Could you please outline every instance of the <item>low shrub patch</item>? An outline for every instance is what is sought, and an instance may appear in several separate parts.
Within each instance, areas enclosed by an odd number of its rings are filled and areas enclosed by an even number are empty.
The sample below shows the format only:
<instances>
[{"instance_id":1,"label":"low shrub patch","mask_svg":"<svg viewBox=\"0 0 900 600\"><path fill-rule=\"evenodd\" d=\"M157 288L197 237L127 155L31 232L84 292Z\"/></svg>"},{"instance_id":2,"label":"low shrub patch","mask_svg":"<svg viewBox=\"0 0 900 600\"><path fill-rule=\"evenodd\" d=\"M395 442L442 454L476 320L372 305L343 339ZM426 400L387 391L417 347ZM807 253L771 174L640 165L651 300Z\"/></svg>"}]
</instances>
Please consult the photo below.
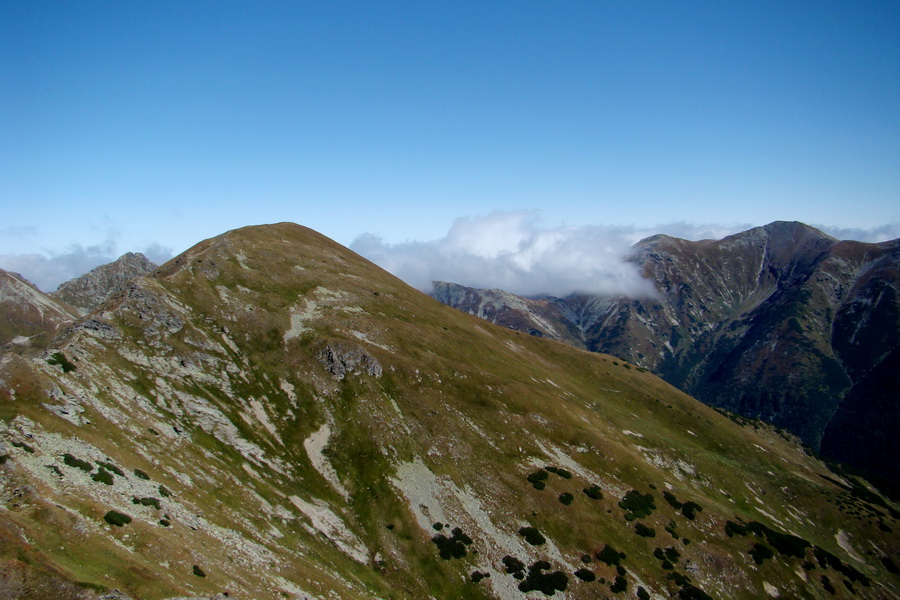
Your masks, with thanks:
<instances>
[{"instance_id":1,"label":"low shrub patch","mask_svg":"<svg viewBox=\"0 0 900 600\"><path fill-rule=\"evenodd\" d=\"M546 487L546 481L548 477L548 472L542 469L528 475L526 479L532 484L535 489L541 490Z\"/></svg>"},{"instance_id":2,"label":"low shrub patch","mask_svg":"<svg viewBox=\"0 0 900 600\"><path fill-rule=\"evenodd\" d=\"M533 546L545 544L546 540L545 537L541 534L537 528L528 526L530 527L523 527L519 529L518 533L525 538L526 542Z\"/></svg>"},{"instance_id":3,"label":"low shrub patch","mask_svg":"<svg viewBox=\"0 0 900 600\"><path fill-rule=\"evenodd\" d=\"M655 529L647 526L642 523L637 523L635 526L635 531L639 536L651 538L655 537L656 535Z\"/></svg>"},{"instance_id":4,"label":"low shrub patch","mask_svg":"<svg viewBox=\"0 0 900 600\"><path fill-rule=\"evenodd\" d=\"M559 496L559 501L565 505L571 505L575 497L570 493L566 492Z\"/></svg>"},{"instance_id":5,"label":"low shrub patch","mask_svg":"<svg viewBox=\"0 0 900 600\"><path fill-rule=\"evenodd\" d=\"M585 495L592 499L597 500L603 500L603 495L600 487L596 484L582 490Z\"/></svg>"},{"instance_id":6,"label":"low shrub patch","mask_svg":"<svg viewBox=\"0 0 900 600\"><path fill-rule=\"evenodd\" d=\"M662 495L665 501L672 507L676 510L680 510L684 503L679 502L673 494L668 491L663 491Z\"/></svg>"},{"instance_id":7,"label":"low shrub patch","mask_svg":"<svg viewBox=\"0 0 900 600\"><path fill-rule=\"evenodd\" d=\"M552 466L546 466L545 470L556 474L566 479L572 479L572 474L564 468Z\"/></svg>"},{"instance_id":8,"label":"low shrub patch","mask_svg":"<svg viewBox=\"0 0 900 600\"><path fill-rule=\"evenodd\" d=\"M140 469L136 468L134 470L134 474L137 478L145 480L150 480L150 476Z\"/></svg>"},{"instance_id":9,"label":"low shrub patch","mask_svg":"<svg viewBox=\"0 0 900 600\"><path fill-rule=\"evenodd\" d=\"M202 577L206 577L206 574L202 568L197 565L193 565L192 571L195 576Z\"/></svg>"},{"instance_id":10,"label":"low shrub patch","mask_svg":"<svg viewBox=\"0 0 900 600\"><path fill-rule=\"evenodd\" d=\"M502 561L505 567L508 574L514 574L524 572L526 567L524 563L518 559L514 557L508 555L503 557Z\"/></svg>"},{"instance_id":11,"label":"low shrub patch","mask_svg":"<svg viewBox=\"0 0 900 600\"><path fill-rule=\"evenodd\" d=\"M610 587L610 591L617 594L626 591L627 587L627 578L620 576L616 576L614 583Z\"/></svg>"},{"instance_id":12,"label":"low shrub patch","mask_svg":"<svg viewBox=\"0 0 900 600\"><path fill-rule=\"evenodd\" d=\"M158 499L150 497L146 497L142 498L132 497L132 503L136 505L151 506L155 507L157 510L161 510L160 503Z\"/></svg>"},{"instance_id":13,"label":"low shrub patch","mask_svg":"<svg viewBox=\"0 0 900 600\"><path fill-rule=\"evenodd\" d=\"M79 459L70 453L66 453L63 458L64 464L71 467L80 469L87 473L89 473L93 470L93 466L89 462Z\"/></svg>"},{"instance_id":14,"label":"low shrub patch","mask_svg":"<svg viewBox=\"0 0 900 600\"><path fill-rule=\"evenodd\" d=\"M568 583L568 578L566 574L561 571L555 571L551 573L544 573L552 567L549 562L541 560L536 562L529 567L527 577L519 584L518 589L525 593L532 591L539 591L549 596L554 594L557 591L565 591Z\"/></svg>"},{"instance_id":15,"label":"low shrub patch","mask_svg":"<svg viewBox=\"0 0 900 600\"><path fill-rule=\"evenodd\" d=\"M758 565L762 565L766 559L770 559L775 555L772 549L765 545L760 543L755 543L753 547L750 549L749 553Z\"/></svg>"},{"instance_id":16,"label":"low shrub patch","mask_svg":"<svg viewBox=\"0 0 900 600\"><path fill-rule=\"evenodd\" d=\"M592 582L596 580L596 576L590 569L582 568L575 571L574 575L579 579L585 582Z\"/></svg>"},{"instance_id":17,"label":"low shrub patch","mask_svg":"<svg viewBox=\"0 0 900 600\"><path fill-rule=\"evenodd\" d=\"M72 371L76 370L76 366L67 359L64 354L60 352L53 353L51 356L46 362L51 365L57 365L61 367L64 373L68 373Z\"/></svg>"},{"instance_id":18,"label":"low shrub patch","mask_svg":"<svg viewBox=\"0 0 900 600\"><path fill-rule=\"evenodd\" d=\"M632 514L631 519L648 517L656 508L652 494L642 494L636 490L630 490L618 504L620 508L626 511L626 519Z\"/></svg>"},{"instance_id":19,"label":"low shrub patch","mask_svg":"<svg viewBox=\"0 0 900 600\"><path fill-rule=\"evenodd\" d=\"M109 524L120 527L131 522L132 518L125 514L114 510L110 510L105 514L104 519Z\"/></svg>"},{"instance_id":20,"label":"low shrub patch","mask_svg":"<svg viewBox=\"0 0 900 600\"><path fill-rule=\"evenodd\" d=\"M91 479L97 482L101 482L107 485L113 485L114 479L113 475L108 471L102 467L100 467L96 474L92 475Z\"/></svg>"},{"instance_id":21,"label":"low shrub patch","mask_svg":"<svg viewBox=\"0 0 900 600\"><path fill-rule=\"evenodd\" d=\"M120 476L125 477L125 473L118 467L112 463L107 461L95 461L99 466L108 470Z\"/></svg>"},{"instance_id":22,"label":"low shrub patch","mask_svg":"<svg viewBox=\"0 0 900 600\"><path fill-rule=\"evenodd\" d=\"M440 556L445 560L453 558L463 558L467 553L467 546L473 543L471 538L462 532L461 528L457 527L452 530L452 534L449 538L443 534L438 534L431 539L438 547Z\"/></svg>"},{"instance_id":23,"label":"low shrub patch","mask_svg":"<svg viewBox=\"0 0 900 600\"><path fill-rule=\"evenodd\" d=\"M611 566L616 566L620 565L621 560L625 558L625 554L617 551L607 543L602 550L597 553L597 559Z\"/></svg>"},{"instance_id":24,"label":"low shrub patch","mask_svg":"<svg viewBox=\"0 0 900 600\"><path fill-rule=\"evenodd\" d=\"M690 520L694 520L697 512L701 512L703 510L700 505L691 501L687 501L689 502L684 503L681 509L681 513Z\"/></svg>"}]
</instances>

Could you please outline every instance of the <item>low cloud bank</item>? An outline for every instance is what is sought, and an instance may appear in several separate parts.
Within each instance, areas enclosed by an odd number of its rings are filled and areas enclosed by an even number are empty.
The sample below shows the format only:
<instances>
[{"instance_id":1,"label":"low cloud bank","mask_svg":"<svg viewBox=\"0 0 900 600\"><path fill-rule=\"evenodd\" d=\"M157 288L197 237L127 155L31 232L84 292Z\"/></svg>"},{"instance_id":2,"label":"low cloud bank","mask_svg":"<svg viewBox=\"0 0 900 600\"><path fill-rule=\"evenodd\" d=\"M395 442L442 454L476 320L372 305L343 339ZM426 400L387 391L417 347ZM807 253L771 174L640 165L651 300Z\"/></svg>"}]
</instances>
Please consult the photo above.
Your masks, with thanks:
<instances>
[{"instance_id":1,"label":"low cloud bank","mask_svg":"<svg viewBox=\"0 0 900 600\"><path fill-rule=\"evenodd\" d=\"M718 239L752 228L752 223L736 225L673 223L647 228L628 226L541 226L537 211L494 212L486 216L457 219L443 238L433 241L390 244L371 234L360 236L349 247L421 291L431 292L433 281L447 281L475 288L497 288L528 297L556 296L561 297L576 292L643 297L656 295L652 285L642 278L636 265L627 261L634 243L646 237L661 233L689 240ZM900 238L900 226L896 223L868 230L817 226L835 238L874 242Z\"/></svg>"},{"instance_id":2,"label":"low cloud bank","mask_svg":"<svg viewBox=\"0 0 900 600\"><path fill-rule=\"evenodd\" d=\"M350 245L352 249L420 290L431 292L433 281L448 281L477 288L498 288L524 296L564 296L574 292L639 296L655 295L652 286L642 278L637 266L625 260L631 251L635 233L633 228L591 226L587 227L541 227L534 211L518 211L456 220L444 238L429 242L413 242L391 245L372 235L361 236Z\"/></svg>"},{"instance_id":3,"label":"low cloud bank","mask_svg":"<svg viewBox=\"0 0 900 600\"><path fill-rule=\"evenodd\" d=\"M116 253L116 242L109 238L102 244L87 246L72 244L66 252L45 254L10 254L0 255L0 268L20 274L43 291L48 292L54 291L60 284L82 275L97 267L114 261L121 255ZM151 244L142 253L155 263L160 264L172 257L171 250L158 244Z\"/></svg>"}]
</instances>

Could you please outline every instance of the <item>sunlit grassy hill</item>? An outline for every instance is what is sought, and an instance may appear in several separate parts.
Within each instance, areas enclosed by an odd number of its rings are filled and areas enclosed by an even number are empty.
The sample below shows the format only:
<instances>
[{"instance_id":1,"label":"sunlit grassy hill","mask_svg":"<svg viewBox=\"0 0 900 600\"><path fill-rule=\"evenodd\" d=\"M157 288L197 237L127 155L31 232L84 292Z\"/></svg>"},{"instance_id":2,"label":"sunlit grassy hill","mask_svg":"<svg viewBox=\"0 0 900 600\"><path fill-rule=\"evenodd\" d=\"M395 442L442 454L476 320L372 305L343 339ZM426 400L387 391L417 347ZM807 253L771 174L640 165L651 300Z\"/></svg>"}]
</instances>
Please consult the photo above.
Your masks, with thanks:
<instances>
[{"instance_id":1,"label":"sunlit grassy hill","mask_svg":"<svg viewBox=\"0 0 900 600\"><path fill-rule=\"evenodd\" d=\"M498 327L438 303L327 238L295 224L243 228L203 242L145 277L136 279L99 309L81 318L34 357L5 353L0 364L0 578L22 597L95 597L114 587L134 598L227 595L231 598L668 598L897 598L900 587L899 511L861 482L832 473L788 437L767 426L714 411L632 364Z\"/></svg>"}]
</instances>

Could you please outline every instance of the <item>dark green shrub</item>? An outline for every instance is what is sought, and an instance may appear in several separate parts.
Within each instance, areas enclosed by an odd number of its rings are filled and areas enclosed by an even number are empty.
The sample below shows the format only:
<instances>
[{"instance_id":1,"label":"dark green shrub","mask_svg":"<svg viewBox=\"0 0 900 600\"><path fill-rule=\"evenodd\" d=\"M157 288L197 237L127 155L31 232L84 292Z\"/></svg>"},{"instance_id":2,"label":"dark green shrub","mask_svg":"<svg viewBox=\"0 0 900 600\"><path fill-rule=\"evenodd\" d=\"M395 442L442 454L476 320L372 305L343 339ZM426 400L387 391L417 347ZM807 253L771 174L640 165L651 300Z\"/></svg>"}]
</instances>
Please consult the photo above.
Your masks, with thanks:
<instances>
[{"instance_id":1,"label":"dark green shrub","mask_svg":"<svg viewBox=\"0 0 900 600\"><path fill-rule=\"evenodd\" d=\"M68 373L74 370L76 370L76 366L68 360L62 352L57 352L51 355L51 356L46 362L51 365L57 365L61 367L64 373Z\"/></svg>"},{"instance_id":2,"label":"dark green shrub","mask_svg":"<svg viewBox=\"0 0 900 600\"><path fill-rule=\"evenodd\" d=\"M679 502L673 494L668 491L663 491L662 495L665 501L672 507L676 510L680 510L684 503Z\"/></svg>"},{"instance_id":3,"label":"dark green shrub","mask_svg":"<svg viewBox=\"0 0 900 600\"><path fill-rule=\"evenodd\" d=\"M651 596L650 595L646 590L646 589L641 586L640 585L637 589L637 598L640 600L650 600Z\"/></svg>"},{"instance_id":4,"label":"dark green shrub","mask_svg":"<svg viewBox=\"0 0 900 600\"><path fill-rule=\"evenodd\" d=\"M890 573L895 574L900 574L900 570L896 564L891 558L885 556L881 557L881 561L884 566Z\"/></svg>"},{"instance_id":5,"label":"dark green shrub","mask_svg":"<svg viewBox=\"0 0 900 600\"><path fill-rule=\"evenodd\" d=\"M471 582L477 584L483 579L490 577L490 573L485 571L485 573L475 570L471 575Z\"/></svg>"},{"instance_id":6,"label":"dark green shrub","mask_svg":"<svg viewBox=\"0 0 900 600\"><path fill-rule=\"evenodd\" d=\"M131 517L123 513L118 512L114 510L110 510L105 514L104 519L109 524L120 527L132 521Z\"/></svg>"},{"instance_id":7,"label":"dark green shrub","mask_svg":"<svg viewBox=\"0 0 900 600\"><path fill-rule=\"evenodd\" d=\"M545 470L556 474L566 479L572 479L572 474L564 468L552 466L546 466Z\"/></svg>"},{"instance_id":8,"label":"dark green shrub","mask_svg":"<svg viewBox=\"0 0 900 600\"><path fill-rule=\"evenodd\" d=\"M679 600L713 600L713 598L698 588L689 583L685 583L679 592L678 596Z\"/></svg>"},{"instance_id":9,"label":"dark green shrub","mask_svg":"<svg viewBox=\"0 0 900 600\"><path fill-rule=\"evenodd\" d=\"M762 565L766 559L770 559L775 555L772 549L765 545L760 543L755 543L749 552L749 553L758 565Z\"/></svg>"},{"instance_id":10,"label":"dark green shrub","mask_svg":"<svg viewBox=\"0 0 900 600\"><path fill-rule=\"evenodd\" d=\"M107 461L106 462L102 461L95 461L99 466L105 468L110 471L120 476L125 477L125 473L118 467L112 463Z\"/></svg>"},{"instance_id":11,"label":"dark green shrub","mask_svg":"<svg viewBox=\"0 0 900 600\"><path fill-rule=\"evenodd\" d=\"M583 489L583 493L592 499L597 500L603 500L603 495L600 487L596 484Z\"/></svg>"},{"instance_id":12,"label":"dark green shrub","mask_svg":"<svg viewBox=\"0 0 900 600\"><path fill-rule=\"evenodd\" d=\"M518 589L525 593L532 591L539 591L549 596L554 594L557 591L565 591L568 583L568 578L566 574L561 571L557 571L550 573L543 573L551 568L550 562L541 560L534 563L529 568L527 577L519 584Z\"/></svg>"},{"instance_id":13,"label":"dark green shrub","mask_svg":"<svg viewBox=\"0 0 900 600\"><path fill-rule=\"evenodd\" d=\"M590 569L582 568L575 571L574 575L579 579L586 582L591 582L596 580L596 576Z\"/></svg>"},{"instance_id":14,"label":"dark green shrub","mask_svg":"<svg viewBox=\"0 0 900 600\"><path fill-rule=\"evenodd\" d=\"M438 522L437 522L432 525L433 529L437 531L441 531L442 530L444 526L442 523Z\"/></svg>"},{"instance_id":15,"label":"dark green shrub","mask_svg":"<svg viewBox=\"0 0 900 600\"><path fill-rule=\"evenodd\" d=\"M642 494L636 490L630 490L618 504L618 506L627 512L626 517L628 519L628 514L635 515L630 519L648 517L656 507L651 493Z\"/></svg>"},{"instance_id":16,"label":"dark green shrub","mask_svg":"<svg viewBox=\"0 0 900 600\"><path fill-rule=\"evenodd\" d=\"M725 532L729 538L735 535L746 536L748 532L747 528L742 524L731 522L733 521L727 520L725 528Z\"/></svg>"},{"instance_id":17,"label":"dark green shrub","mask_svg":"<svg viewBox=\"0 0 900 600\"><path fill-rule=\"evenodd\" d=\"M673 563L677 563L680 557L680 553L676 548L672 547L667 547L665 550L665 557Z\"/></svg>"},{"instance_id":18,"label":"dark green shrub","mask_svg":"<svg viewBox=\"0 0 900 600\"><path fill-rule=\"evenodd\" d=\"M526 567L524 563L518 559L514 557L507 555L502 558L502 561L505 567L508 574L512 574L519 573L524 571Z\"/></svg>"},{"instance_id":19,"label":"dark green shrub","mask_svg":"<svg viewBox=\"0 0 900 600\"><path fill-rule=\"evenodd\" d=\"M534 488L540 490L544 489L546 485L545 481L548 477L548 473L542 469L528 475L527 480L532 484Z\"/></svg>"},{"instance_id":20,"label":"dark green shrub","mask_svg":"<svg viewBox=\"0 0 900 600\"><path fill-rule=\"evenodd\" d=\"M142 498L132 497L132 503L137 505L152 506L158 510L162 510L158 499L150 497L146 497Z\"/></svg>"},{"instance_id":21,"label":"dark green shrub","mask_svg":"<svg viewBox=\"0 0 900 600\"><path fill-rule=\"evenodd\" d=\"M473 543L470 537L463 533L461 529L458 527L452 530L452 534L449 538L442 534L438 534L431 539L438 547L440 556L445 560L453 558L461 558L465 556L467 552L467 546Z\"/></svg>"},{"instance_id":22,"label":"dark green shrub","mask_svg":"<svg viewBox=\"0 0 900 600\"><path fill-rule=\"evenodd\" d=\"M546 541L545 537L541 534L537 528L533 527L523 527L518 530L519 535L523 536L528 544L535 546L544 544Z\"/></svg>"},{"instance_id":23,"label":"dark green shrub","mask_svg":"<svg viewBox=\"0 0 900 600\"><path fill-rule=\"evenodd\" d=\"M159 493L164 497L171 497L171 492L165 487L166 486L160 485L158 489Z\"/></svg>"},{"instance_id":24,"label":"dark green shrub","mask_svg":"<svg viewBox=\"0 0 900 600\"><path fill-rule=\"evenodd\" d=\"M683 515L690 520L694 520L696 516L696 512L700 512L703 510L701 506L691 501L687 501L689 502L684 503L681 509Z\"/></svg>"},{"instance_id":25,"label":"dark green shrub","mask_svg":"<svg viewBox=\"0 0 900 600\"><path fill-rule=\"evenodd\" d=\"M9 458L9 455L5 454L4 455L0 455L0 465L5 464Z\"/></svg>"},{"instance_id":26,"label":"dark green shrub","mask_svg":"<svg viewBox=\"0 0 900 600\"><path fill-rule=\"evenodd\" d=\"M610 591L617 594L626 591L627 587L627 579L621 576L616 576L614 583L610 587Z\"/></svg>"},{"instance_id":27,"label":"dark green shrub","mask_svg":"<svg viewBox=\"0 0 900 600\"><path fill-rule=\"evenodd\" d=\"M171 523L168 519L161 519L159 522L160 525L164 527L168 527L172 524Z\"/></svg>"},{"instance_id":28,"label":"dark green shrub","mask_svg":"<svg viewBox=\"0 0 900 600\"><path fill-rule=\"evenodd\" d=\"M821 575L821 582L824 589L832 595L836 593L836 590L831 583L829 579L826 575Z\"/></svg>"},{"instance_id":29,"label":"dark green shrub","mask_svg":"<svg viewBox=\"0 0 900 600\"><path fill-rule=\"evenodd\" d=\"M45 466L57 475L57 476L62 477L63 475L62 471L56 466L54 465L47 465ZM0 464L2 464L2 461L0 461Z\"/></svg>"},{"instance_id":30,"label":"dark green shrub","mask_svg":"<svg viewBox=\"0 0 900 600\"><path fill-rule=\"evenodd\" d=\"M91 477L92 481L101 482L107 485L113 485L114 476L102 467L98 468L98 472Z\"/></svg>"},{"instance_id":31,"label":"dark green shrub","mask_svg":"<svg viewBox=\"0 0 900 600\"><path fill-rule=\"evenodd\" d=\"M559 496L559 501L565 505L571 505L575 497L570 493L566 492Z\"/></svg>"},{"instance_id":32,"label":"dark green shrub","mask_svg":"<svg viewBox=\"0 0 900 600\"><path fill-rule=\"evenodd\" d=\"M597 553L597 558L608 565L613 566L618 566L625 555L617 551L610 545L606 544L602 550Z\"/></svg>"},{"instance_id":33,"label":"dark green shrub","mask_svg":"<svg viewBox=\"0 0 900 600\"><path fill-rule=\"evenodd\" d=\"M134 475L140 479L146 480L150 480L150 477L145 472L140 469L135 468L134 471Z\"/></svg>"},{"instance_id":34,"label":"dark green shrub","mask_svg":"<svg viewBox=\"0 0 900 600\"><path fill-rule=\"evenodd\" d=\"M197 565L193 565L192 571L195 576L202 577L206 577L206 574L202 568Z\"/></svg>"},{"instance_id":35,"label":"dark green shrub","mask_svg":"<svg viewBox=\"0 0 900 600\"><path fill-rule=\"evenodd\" d=\"M581 561L586 564L592 562L592 558L589 554L585 554L581 556Z\"/></svg>"},{"instance_id":36,"label":"dark green shrub","mask_svg":"<svg viewBox=\"0 0 900 600\"><path fill-rule=\"evenodd\" d=\"M67 453L63 456L64 460L64 464L71 467L80 469L87 473L89 473L93 470L93 466L89 462L79 459L71 454Z\"/></svg>"},{"instance_id":37,"label":"dark green shrub","mask_svg":"<svg viewBox=\"0 0 900 600\"><path fill-rule=\"evenodd\" d=\"M645 525L642 523L637 523L635 526L635 531L639 536L651 538L655 537L656 533L654 529Z\"/></svg>"}]
</instances>

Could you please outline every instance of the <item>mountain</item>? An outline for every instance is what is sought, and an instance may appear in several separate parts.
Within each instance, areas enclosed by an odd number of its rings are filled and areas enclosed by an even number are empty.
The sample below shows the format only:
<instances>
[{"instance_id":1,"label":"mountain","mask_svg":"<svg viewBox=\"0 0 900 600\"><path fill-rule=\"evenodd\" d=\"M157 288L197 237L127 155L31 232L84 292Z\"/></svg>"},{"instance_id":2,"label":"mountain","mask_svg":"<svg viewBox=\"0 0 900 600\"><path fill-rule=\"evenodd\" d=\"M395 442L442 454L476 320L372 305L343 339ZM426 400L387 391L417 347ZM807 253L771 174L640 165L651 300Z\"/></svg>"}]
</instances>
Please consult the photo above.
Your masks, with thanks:
<instances>
[{"instance_id":1,"label":"mountain","mask_svg":"<svg viewBox=\"0 0 900 600\"><path fill-rule=\"evenodd\" d=\"M202 242L154 271L125 284L94 312L79 318L35 354L4 353L0 362L0 598L342 598L642 598L900 598L900 510L861 479L833 472L781 431L702 404L637 365L492 325L421 294L339 244L295 224L278 224L236 230Z\"/></svg>"},{"instance_id":2,"label":"mountain","mask_svg":"<svg viewBox=\"0 0 900 600\"><path fill-rule=\"evenodd\" d=\"M115 261L98 267L86 274L61 284L58 289L49 295L54 298L60 300L77 309L81 315L85 315L100 306L104 300L118 288L136 277L148 274L158 267L142 254L129 252L119 258Z\"/></svg>"},{"instance_id":3,"label":"mountain","mask_svg":"<svg viewBox=\"0 0 900 600\"><path fill-rule=\"evenodd\" d=\"M20 346L39 346L50 341L62 325L72 322L78 314L74 308L49 297L18 274L0 270L0 347L10 343Z\"/></svg>"},{"instance_id":4,"label":"mountain","mask_svg":"<svg viewBox=\"0 0 900 600\"><path fill-rule=\"evenodd\" d=\"M525 299L495 290L476 290L448 283L436 283L433 295L444 303L514 329L566 342L589 350L609 353L649 370L706 403L753 418L762 419L793 432L813 448L879 475L887 482L900 482L900 448L897 441L898 408L895 397L896 386L885 388L885 397L876 402L868 400L874 381L886 381L880 365L900 346L900 240L876 244L837 240L798 222L777 222L718 240L689 241L658 234L637 243L633 259L659 292L652 298L607 297L578 294L565 298ZM864 432L848 426L863 421L872 426Z\"/></svg>"}]
</instances>

